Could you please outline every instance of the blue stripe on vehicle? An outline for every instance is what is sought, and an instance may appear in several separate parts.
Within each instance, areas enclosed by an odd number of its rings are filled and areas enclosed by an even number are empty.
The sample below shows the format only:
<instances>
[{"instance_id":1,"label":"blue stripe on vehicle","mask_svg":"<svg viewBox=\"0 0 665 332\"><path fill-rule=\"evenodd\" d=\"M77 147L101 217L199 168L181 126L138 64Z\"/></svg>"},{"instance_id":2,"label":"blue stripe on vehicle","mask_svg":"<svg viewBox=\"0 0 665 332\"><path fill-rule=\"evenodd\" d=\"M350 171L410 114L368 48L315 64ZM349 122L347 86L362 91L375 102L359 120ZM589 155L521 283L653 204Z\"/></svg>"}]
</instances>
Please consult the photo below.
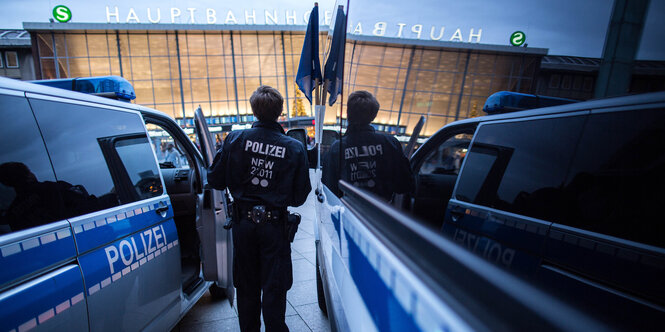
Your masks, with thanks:
<instances>
[{"instance_id":1,"label":"blue stripe on vehicle","mask_svg":"<svg viewBox=\"0 0 665 332\"><path fill-rule=\"evenodd\" d=\"M379 331L420 331L412 316L406 312L391 290L382 279L376 270L372 266L348 232L345 229L345 235L348 240L349 267L349 271L354 282L373 320Z\"/></svg>"},{"instance_id":2,"label":"blue stripe on vehicle","mask_svg":"<svg viewBox=\"0 0 665 332\"><path fill-rule=\"evenodd\" d=\"M330 191L328 187L324 185L323 187L326 200L323 205L328 207L327 211L330 211L330 217L334 227L337 234L341 236L340 230L341 226L340 219L342 204L339 198L334 194ZM337 206L339 208L333 208Z\"/></svg>"},{"instance_id":3,"label":"blue stripe on vehicle","mask_svg":"<svg viewBox=\"0 0 665 332\"><path fill-rule=\"evenodd\" d=\"M58 230L42 234L20 241L8 244L0 248L0 266L8 268L0 269L0 285L4 285L27 275L32 274L61 262L73 259L76 255L76 249L70 228L66 227Z\"/></svg>"},{"instance_id":4,"label":"blue stripe on vehicle","mask_svg":"<svg viewBox=\"0 0 665 332\"><path fill-rule=\"evenodd\" d=\"M118 210L92 218L81 223L77 222L74 230L79 254L85 253L102 245L119 239L164 220L173 218L173 210L171 204L167 200L144 205ZM163 217L155 211L159 206L168 206L166 217Z\"/></svg>"},{"instance_id":5,"label":"blue stripe on vehicle","mask_svg":"<svg viewBox=\"0 0 665 332\"><path fill-rule=\"evenodd\" d=\"M340 231L340 211L330 212L331 219L335 229L336 233L337 234L341 234Z\"/></svg>"},{"instance_id":6,"label":"blue stripe on vehicle","mask_svg":"<svg viewBox=\"0 0 665 332\"><path fill-rule=\"evenodd\" d=\"M79 260L85 279L86 293L90 296L136 270L145 264L149 264L152 260L160 259L161 255L172 249L176 248L179 244L175 223L172 218L164 222L141 230L127 237L108 244L101 248L81 256Z\"/></svg>"},{"instance_id":7,"label":"blue stripe on vehicle","mask_svg":"<svg viewBox=\"0 0 665 332\"><path fill-rule=\"evenodd\" d=\"M26 331L39 325L77 305L85 305L81 272L77 265L71 265L49 274L34 281L6 292L0 295L0 331Z\"/></svg>"}]
</instances>

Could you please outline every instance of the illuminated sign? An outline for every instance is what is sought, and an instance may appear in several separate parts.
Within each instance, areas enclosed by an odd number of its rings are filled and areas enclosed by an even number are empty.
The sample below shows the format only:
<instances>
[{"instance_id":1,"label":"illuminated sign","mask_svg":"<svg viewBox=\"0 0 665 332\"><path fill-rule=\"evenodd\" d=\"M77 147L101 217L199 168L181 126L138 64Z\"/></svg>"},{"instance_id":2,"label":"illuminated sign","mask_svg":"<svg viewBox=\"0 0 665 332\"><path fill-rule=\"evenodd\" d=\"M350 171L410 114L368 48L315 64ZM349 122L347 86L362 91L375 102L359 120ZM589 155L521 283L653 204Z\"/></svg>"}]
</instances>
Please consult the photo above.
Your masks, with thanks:
<instances>
[{"instance_id":1,"label":"illuminated sign","mask_svg":"<svg viewBox=\"0 0 665 332\"><path fill-rule=\"evenodd\" d=\"M228 10L224 11L218 11L213 8L182 8L172 7L167 9L157 8L146 8L138 11L133 8L122 10L117 6L106 6L105 15L107 23L198 24L216 24L235 25L239 24L252 25L306 25L311 11L299 13L295 10L278 11L274 10L259 10L253 9L241 11ZM445 26L441 26L417 24L408 25L400 22L393 24L384 21L367 24L359 22L349 22L348 32L353 34L415 39L421 39L476 43L480 43L482 34L482 28L469 29L468 34L460 28L452 30L446 30ZM320 25L330 26L333 12L325 10L321 16Z\"/></svg>"},{"instance_id":2,"label":"illuminated sign","mask_svg":"<svg viewBox=\"0 0 665 332\"><path fill-rule=\"evenodd\" d=\"M512 33L510 39L510 43L514 46L520 46L524 44L526 40L526 36L525 36L524 32L520 31L515 31L517 32Z\"/></svg>"},{"instance_id":3,"label":"illuminated sign","mask_svg":"<svg viewBox=\"0 0 665 332\"><path fill-rule=\"evenodd\" d=\"M59 5L53 8L53 17L58 21L62 23L67 22L71 20L72 16L71 10L67 7L63 5Z\"/></svg>"}]
</instances>

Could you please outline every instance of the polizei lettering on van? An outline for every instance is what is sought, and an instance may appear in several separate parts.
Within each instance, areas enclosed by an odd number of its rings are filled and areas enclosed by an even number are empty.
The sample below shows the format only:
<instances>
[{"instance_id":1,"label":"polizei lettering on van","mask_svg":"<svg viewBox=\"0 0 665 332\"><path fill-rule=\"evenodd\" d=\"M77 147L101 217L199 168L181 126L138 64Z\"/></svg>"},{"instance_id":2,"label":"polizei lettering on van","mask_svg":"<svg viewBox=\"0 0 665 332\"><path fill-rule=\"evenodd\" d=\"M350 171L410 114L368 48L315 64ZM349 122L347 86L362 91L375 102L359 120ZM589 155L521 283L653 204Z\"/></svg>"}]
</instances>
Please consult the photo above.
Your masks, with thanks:
<instances>
[{"instance_id":1,"label":"polizei lettering on van","mask_svg":"<svg viewBox=\"0 0 665 332\"><path fill-rule=\"evenodd\" d=\"M280 146L269 144L265 144L261 142L255 142L248 139L245 144L245 151L251 151L251 152L269 156L281 158L285 158L286 148L282 146Z\"/></svg>"},{"instance_id":2,"label":"polizei lettering on van","mask_svg":"<svg viewBox=\"0 0 665 332\"><path fill-rule=\"evenodd\" d=\"M139 261L142 265L145 261L161 254L161 249L168 245L163 225L159 225L143 231L131 237L122 240L118 243L109 246L104 249L105 251L111 275L116 273L116 272L130 266L133 270L139 267ZM122 264L121 268L116 269L115 263L120 261Z\"/></svg>"}]
</instances>

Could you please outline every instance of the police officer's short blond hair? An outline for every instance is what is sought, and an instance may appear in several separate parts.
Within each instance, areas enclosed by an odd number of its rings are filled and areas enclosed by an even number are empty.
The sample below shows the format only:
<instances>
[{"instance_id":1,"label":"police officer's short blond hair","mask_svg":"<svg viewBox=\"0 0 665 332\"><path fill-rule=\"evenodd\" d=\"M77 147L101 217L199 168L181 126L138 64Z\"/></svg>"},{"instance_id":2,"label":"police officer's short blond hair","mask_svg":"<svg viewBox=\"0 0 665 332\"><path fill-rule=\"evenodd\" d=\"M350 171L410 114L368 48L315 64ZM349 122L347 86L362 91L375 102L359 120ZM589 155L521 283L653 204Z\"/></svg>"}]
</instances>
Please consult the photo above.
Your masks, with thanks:
<instances>
[{"instance_id":1,"label":"police officer's short blond hair","mask_svg":"<svg viewBox=\"0 0 665 332\"><path fill-rule=\"evenodd\" d=\"M282 96L278 90L266 85L262 85L254 92L250 98L250 103L254 116L261 121L276 121L282 112L283 108L283 103L284 101Z\"/></svg>"}]
</instances>

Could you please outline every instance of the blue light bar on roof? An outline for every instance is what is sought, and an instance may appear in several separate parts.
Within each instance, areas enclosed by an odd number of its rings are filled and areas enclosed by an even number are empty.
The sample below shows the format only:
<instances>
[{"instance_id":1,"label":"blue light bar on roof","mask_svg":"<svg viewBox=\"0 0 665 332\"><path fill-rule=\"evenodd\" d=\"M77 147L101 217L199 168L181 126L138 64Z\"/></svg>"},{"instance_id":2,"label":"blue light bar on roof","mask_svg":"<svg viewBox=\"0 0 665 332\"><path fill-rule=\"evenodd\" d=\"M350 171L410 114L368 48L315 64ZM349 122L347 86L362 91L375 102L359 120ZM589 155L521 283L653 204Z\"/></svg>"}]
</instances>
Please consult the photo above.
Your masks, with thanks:
<instances>
[{"instance_id":1,"label":"blue light bar on roof","mask_svg":"<svg viewBox=\"0 0 665 332\"><path fill-rule=\"evenodd\" d=\"M135 92L133 86L124 78L117 76L103 76L99 77L78 78L64 79L60 79L32 81L32 83L73 91L101 96L128 102L136 98Z\"/></svg>"},{"instance_id":2,"label":"blue light bar on roof","mask_svg":"<svg viewBox=\"0 0 665 332\"><path fill-rule=\"evenodd\" d=\"M491 95L487 99L482 111L488 114L497 114L544 107L568 104L578 102L575 100L544 96L534 95L505 91L501 91Z\"/></svg>"}]
</instances>

